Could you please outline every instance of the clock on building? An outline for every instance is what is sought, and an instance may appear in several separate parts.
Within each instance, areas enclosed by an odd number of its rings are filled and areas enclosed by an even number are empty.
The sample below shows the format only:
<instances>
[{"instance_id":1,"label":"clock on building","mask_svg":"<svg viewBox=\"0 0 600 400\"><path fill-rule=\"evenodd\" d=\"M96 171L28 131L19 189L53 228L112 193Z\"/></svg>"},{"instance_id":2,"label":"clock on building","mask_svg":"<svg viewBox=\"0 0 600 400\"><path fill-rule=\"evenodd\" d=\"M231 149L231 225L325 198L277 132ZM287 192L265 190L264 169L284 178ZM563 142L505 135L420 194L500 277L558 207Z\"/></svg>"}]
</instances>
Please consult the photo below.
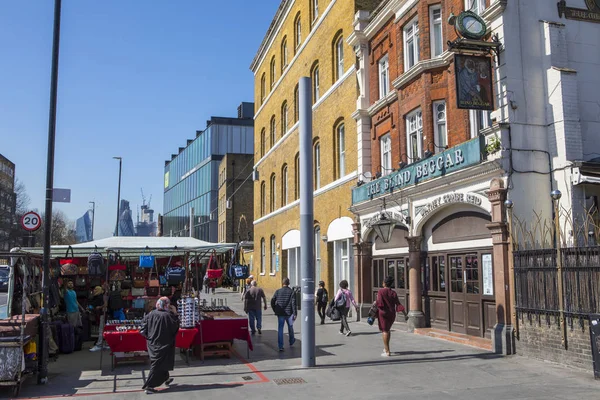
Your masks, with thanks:
<instances>
[{"instance_id":1,"label":"clock on building","mask_svg":"<svg viewBox=\"0 0 600 400\"><path fill-rule=\"evenodd\" d=\"M480 16L475 13L471 11L465 11L460 14L456 17L455 26L459 33L464 37L469 39L480 40L485 36L487 29L486 25L484 21Z\"/></svg>"}]
</instances>

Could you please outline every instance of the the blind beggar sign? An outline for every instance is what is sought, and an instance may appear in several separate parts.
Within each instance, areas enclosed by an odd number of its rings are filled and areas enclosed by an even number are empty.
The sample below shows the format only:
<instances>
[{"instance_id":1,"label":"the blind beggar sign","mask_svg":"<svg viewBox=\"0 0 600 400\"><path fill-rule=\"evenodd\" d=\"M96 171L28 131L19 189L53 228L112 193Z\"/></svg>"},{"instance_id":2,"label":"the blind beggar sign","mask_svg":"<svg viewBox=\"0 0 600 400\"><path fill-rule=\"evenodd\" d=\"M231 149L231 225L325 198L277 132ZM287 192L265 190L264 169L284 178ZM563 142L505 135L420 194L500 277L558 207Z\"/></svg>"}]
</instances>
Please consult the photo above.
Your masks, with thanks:
<instances>
[{"instance_id":1,"label":"the blind beggar sign","mask_svg":"<svg viewBox=\"0 0 600 400\"><path fill-rule=\"evenodd\" d=\"M386 193L436 177L479 163L481 160L481 141L479 137L428 158L422 161L414 163L401 170L392 173L382 178L370 182L364 185L353 188L352 195L353 204L368 200Z\"/></svg>"}]
</instances>

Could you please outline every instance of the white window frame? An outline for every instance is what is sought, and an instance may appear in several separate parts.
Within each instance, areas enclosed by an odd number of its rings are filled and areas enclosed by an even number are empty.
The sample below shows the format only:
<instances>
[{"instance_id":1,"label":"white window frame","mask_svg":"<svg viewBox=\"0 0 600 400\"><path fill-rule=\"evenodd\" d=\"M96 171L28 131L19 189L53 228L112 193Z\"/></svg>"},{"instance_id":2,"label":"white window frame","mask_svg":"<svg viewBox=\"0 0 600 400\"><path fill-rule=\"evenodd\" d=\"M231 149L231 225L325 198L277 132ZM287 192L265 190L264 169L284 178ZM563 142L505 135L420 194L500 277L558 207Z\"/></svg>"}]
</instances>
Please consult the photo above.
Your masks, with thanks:
<instances>
[{"instance_id":1,"label":"white window frame","mask_svg":"<svg viewBox=\"0 0 600 400\"><path fill-rule=\"evenodd\" d=\"M282 72L287 68L288 64L288 55L287 38L285 38L282 44Z\"/></svg>"},{"instance_id":2,"label":"white window frame","mask_svg":"<svg viewBox=\"0 0 600 400\"><path fill-rule=\"evenodd\" d=\"M320 147L320 143L316 143L314 147L314 154L315 176L315 180L314 184L315 186L315 190L319 189L321 186L321 172Z\"/></svg>"},{"instance_id":3,"label":"white window frame","mask_svg":"<svg viewBox=\"0 0 600 400\"><path fill-rule=\"evenodd\" d=\"M266 76L263 72L263 74L261 77L261 103L263 103L265 99L266 93Z\"/></svg>"},{"instance_id":4,"label":"white window frame","mask_svg":"<svg viewBox=\"0 0 600 400\"><path fill-rule=\"evenodd\" d=\"M406 125L407 151L407 155L409 158L409 163L415 162L418 158L419 159L423 157L423 133L422 112L420 108L413 111L406 116ZM413 134L416 134L416 146L417 154L413 154Z\"/></svg>"},{"instance_id":5,"label":"white window frame","mask_svg":"<svg viewBox=\"0 0 600 400\"><path fill-rule=\"evenodd\" d=\"M298 17L295 23L294 31L295 47L297 49L299 48L302 42L302 40L301 15L298 15Z\"/></svg>"},{"instance_id":6,"label":"white window frame","mask_svg":"<svg viewBox=\"0 0 600 400\"><path fill-rule=\"evenodd\" d=\"M313 73L313 95L314 97L313 102L315 103L319 100L320 96L320 86L319 71L319 67L318 65L314 68Z\"/></svg>"},{"instance_id":7,"label":"white window frame","mask_svg":"<svg viewBox=\"0 0 600 400\"><path fill-rule=\"evenodd\" d=\"M274 56L271 61L270 68L270 88L272 89L275 84L276 80L276 60Z\"/></svg>"},{"instance_id":8,"label":"white window frame","mask_svg":"<svg viewBox=\"0 0 600 400\"><path fill-rule=\"evenodd\" d=\"M300 286L300 264L301 266L300 257L300 247L292 248L287 250L288 257L287 261L288 271L288 277L290 280L290 286Z\"/></svg>"},{"instance_id":9,"label":"white window frame","mask_svg":"<svg viewBox=\"0 0 600 400\"><path fill-rule=\"evenodd\" d=\"M288 115L288 110L289 108L287 102L286 102L283 107L282 114L282 134L283 134L287 133L288 129L288 124L289 120Z\"/></svg>"},{"instance_id":10,"label":"white window frame","mask_svg":"<svg viewBox=\"0 0 600 400\"><path fill-rule=\"evenodd\" d=\"M344 279L347 280L351 289L354 287L354 266L352 252L352 245L349 239L342 239L334 242L334 281L339 282Z\"/></svg>"},{"instance_id":11,"label":"white window frame","mask_svg":"<svg viewBox=\"0 0 600 400\"><path fill-rule=\"evenodd\" d=\"M274 115L271 119L270 124L270 148L272 148L275 144L277 140L276 129L276 118Z\"/></svg>"},{"instance_id":12,"label":"white window frame","mask_svg":"<svg viewBox=\"0 0 600 400\"><path fill-rule=\"evenodd\" d=\"M276 209L276 191L277 193L276 186L276 176L274 173L271 177L271 189L270 208L270 212L274 212Z\"/></svg>"},{"instance_id":13,"label":"white window frame","mask_svg":"<svg viewBox=\"0 0 600 400\"><path fill-rule=\"evenodd\" d=\"M430 38L431 58L435 58L440 56L444 52L443 29L443 20L442 9L440 4L431 6L429 10L430 14ZM436 37L434 27L439 24L439 38ZM439 10L439 18L434 18L434 13ZM439 43L440 52L436 54L436 48Z\"/></svg>"},{"instance_id":14,"label":"white window frame","mask_svg":"<svg viewBox=\"0 0 600 400\"><path fill-rule=\"evenodd\" d=\"M403 28L404 56L404 70L407 71L418 63L420 59L420 55L419 48L420 47L418 17L416 17ZM413 61L414 62L410 63L410 57L408 49L409 45L409 41L413 43L413 52L412 50Z\"/></svg>"},{"instance_id":15,"label":"white window frame","mask_svg":"<svg viewBox=\"0 0 600 400\"><path fill-rule=\"evenodd\" d=\"M448 146L447 127L447 108L445 100L441 100L439 101L434 101L432 105L433 117L434 133L435 153L443 151L446 146ZM444 107L443 113L441 116L438 108L442 104Z\"/></svg>"},{"instance_id":16,"label":"white window frame","mask_svg":"<svg viewBox=\"0 0 600 400\"><path fill-rule=\"evenodd\" d=\"M391 137L389 133L388 133L380 137L380 142L381 164L381 171L382 177L390 173L391 173L392 165Z\"/></svg>"},{"instance_id":17,"label":"white window frame","mask_svg":"<svg viewBox=\"0 0 600 400\"><path fill-rule=\"evenodd\" d=\"M261 275L265 275L266 267L265 262L266 264L266 242L264 238L262 238L261 241L261 250L260 248L261 254L261 260L260 273Z\"/></svg>"},{"instance_id":18,"label":"white window frame","mask_svg":"<svg viewBox=\"0 0 600 400\"><path fill-rule=\"evenodd\" d=\"M337 130L338 158L339 179L345 176L346 163L345 162L345 126L343 123L338 126Z\"/></svg>"},{"instance_id":19,"label":"white window frame","mask_svg":"<svg viewBox=\"0 0 600 400\"><path fill-rule=\"evenodd\" d=\"M315 247L314 251L315 257L315 282L321 280L322 267L321 266L321 257L320 240L321 240L320 236L321 231L319 226L314 228L314 243Z\"/></svg>"},{"instance_id":20,"label":"white window frame","mask_svg":"<svg viewBox=\"0 0 600 400\"><path fill-rule=\"evenodd\" d=\"M337 41L336 44L336 62L337 70L336 68L337 73L336 80L337 80L341 79L344 74L344 48L343 50L344 44L343 38L344 37L340 36Z\"/></svg>"},{"instance_id":21,"label":"white window frame","mask_svg":"<svg viewBox=\"0 0 600 400\"><path fill-rule=\"evenodd\" d=\"M465 10L469 10L479 15L481 15L486 8L486 0L465 0Z\"/></svg>"},{"instance_id":22,"label":"white window frame","mask_svg":"<svg viewBox=\"0 0 600 400\"><path fill-rule=\"evenodd\" d=\"M287 165L283 167L282 178L282 197L283 205L287 205L289 200L288 195L289 190L288 189L288 167Z\"/></svg>"},{"instance_id":23,"label":"white window frame","mask_svg":"<svg viewBox=\"0 0 600 400\"><path fill-rule=\"evenodd\" d=\"M492 125L491 116L491 112L486 110L469 110L470 129L471 133L471 138L474 138L478 136L481 130L489 129Z\"/></svg>"},{"instance_id":24,"label":"white window frame","mask_svg":"<svg viewBox=\"0 0 600 400\"><path fill-rule=\"evenodd\" d=\"M271 249L270 275L275 275L276 271L276 240L274 235L272 235L270 239L270 247L271 245L270 251Z\"/></svg>"},{"instance_id":25,"label":"white window frame","mask_svg":"<svg viewBox=\"0 0 600 400\"><path fill-rule=\"evenodd\" d=\"M378 63L379 88L379 99L384 98L389 92L389 57L387 54L381 58Z\"/></svg>"},{"instance_id":26,"label":"white window frame","mask_svg":"<svg viewBox=\"0 0 600 400\"><path fill-rule=\"evenodd\" d=\"M261 200L261 216L267 215L266 214L266 184L263 180L263 182L261 182L260 190Z\"/></svg>"},{"instance_id":27,"label":"white window frame","mask_svg":"<svg viewBox=\"0 0 600 400\"><path fill-rule=\"evenodd\" d=\"M318 0L312 0L313 16L313 24L318 19L319 15Z\"/></svg>"}]
</instances>

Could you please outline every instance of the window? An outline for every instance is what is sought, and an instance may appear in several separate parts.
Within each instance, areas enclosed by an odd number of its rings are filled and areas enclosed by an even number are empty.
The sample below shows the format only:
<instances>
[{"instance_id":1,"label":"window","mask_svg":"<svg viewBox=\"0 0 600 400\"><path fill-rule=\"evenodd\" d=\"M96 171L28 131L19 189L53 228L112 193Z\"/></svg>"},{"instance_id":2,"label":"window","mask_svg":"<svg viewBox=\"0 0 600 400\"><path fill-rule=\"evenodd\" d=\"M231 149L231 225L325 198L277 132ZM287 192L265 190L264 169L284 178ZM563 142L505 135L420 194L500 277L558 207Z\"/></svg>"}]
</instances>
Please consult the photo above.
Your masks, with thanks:
<instances>
[{"instance_id":1,"label":"window","mask_svg":"<svg viewBox=\"0 0 600 400\"><path fill-rule=\"evenodd\" d=\"M378 63L379 73L379 95L380 99L385 97L389 91L389 60L388 55L386 55L380 59Z\"/></svg>"},{"instance_id":2,"label":"window","mask_svg":"<svg viewBox=\"0 0 600 400\"><path fill-rule=\"evenodd\" d=\"M314 243L315 249L314 247L315 261L315 282L321 280L321 255L320 242L321 242L320 238L321 234L320 227L318 226L314 228Z\"/></svg>"},{"instance_id":3,"label":"window","mask_svg":"<svg viewBox=\"0 0 600 400\"><path fill-rule=\"evenodd\" d=\"M270 274L275 274L276 268L276 244L275 237L273 234L270 239L271 262L270 263Z\"/></svg>"},{"instance_id":4,"label":"window","mask_svg":"<svg viewBox=\"0 0 600 400\"><path fill-rule=\"evenodd\" d=\"M261 198L260 209L261 216L264 216L266 211L266 185L264 181L261 183L260 194Z\"/></svg>"},{"instance_id":5,"label":"window","mask_svg":"<svg viewBox=\"0 0 600 400\"><path fill-rule=\"evenodd\" d=\"M266 247L265 240L263 237L261 240L261 245L260 249L261 253L260 255L261 259L260 272L261 274L265 274L266 258Z\"/></svg>"},{"instance_id":6,"label":"window","mask_svg":"<svg viewBox=\"0 0 600 400\"><path fill-rule=\"evenodd\" d=\"M447 136L446 113L446 106L445 101L437 101L433 103L434 136L434 143L436 148L436 152L442 151L448 146Z\"/></svg>"},{"instance_id":7,"label":"window","mask_svg":"<svg viewBox=\"0 0 600 400\"><path fill-rule=\"evenodd\" d=\"M261 78L261 84L260 88L261 98L261 103L263 103L265 98L266 92L266 78L264 72Z\"/></svg>"},{"instance_id":8,"label":"window","mask_svg":"<svg viewBox=\"0 0 600 400\"><path fill-rule=\"evenodd\" d=\"M282 205L287 205L288 203L288 169L287 165L284 165L282 169Z\"/></svg>"},{"instance_id":9,"label":"window","mask_svg":"<svg viewBox=\"0 0 600 400\"><path fill-rule=\"evenodd\" d=\"M264 127L261 131L261 144L260 142L261 157L264 157L266 148L266 132Z\"/></svg>"},{"instance_id":10,"label":"window","mask_svg":"<svg viewBox=\"0 0 600 400\"><path fill-rule=\"evenodd\" d=\"M319 88L320 84L319 79L319 70L318 63L313 69L311 76L312 80L313 88L313 104L317 102L319 100L320 96L320 92Z\"/></svg>"},{"instance_id":11,"label":"window","mask_svg":"<svg viewBox=\"0 0 600 400\"><path fill-rule=\"evenodd\" d=\"M319 189L321 186L321 176L320 151L320 144L316 143L314 147L314 175L315 173L314 181L314 185L315 189Z\"/></svg>"},{"instance_id":12,"label":"window","mask_svg":"<svg viewBox=\"0 0 600 400\"><path fill-rule=\"evenodd\" d=\"M272 57L270 65L270 88L272 89L275 83L276 71L276 64L275 57Z\"/></svg>"},{"instance_id":13,"label":"window","mask_svg":"<svg viewBox=\"0 0 600 400\"><path fill-rule=\"evenodd\" d=\"M297 14L294 24L295 30L294 34L295 44L295 49L297 50L301 44L302 42L302 37L301 22L300 13Z\"/></svg>"},{"instance_id":14,"label":"window","mask_svg":"<svg viewBox=\"0 0 600 400\"><path fill-rule=\"evenodd\" d=\"M344 41L342 36L340 35L335 42L335 61L334 59L335 72L334 76L336 81L340 79L344 74Z\"/></svg>"},{"instance_id":15,"label":"window","mask_svg":"<svg viewBox=\"0 0 600 400\"><path fill-rule=\"evenodd\" d=\"M287 37L284 37L282 41L281 48L281 68L282 74L288 65L288 52L287 41Z\"/></svg>"},{"instance_id":16,"label":"window","mask_svg":"<svg viewBox=\"0 0 600 400\"><path fill-rule=\"evenodd\" d=\"M311 5L312 5L311 9L312 13L312 18L313 24L315 23L318 18L319 14L318 4L318 0L311 0Z\"/></svg>"},{"instance_id":17,"label":"window","mask_svg":"<svg viewBox=\"0 0 600 400\"><path fill-rule=\"evenodd\" d=\"M404 27L404 70L406 71L414 66L419 60L419 33L418 18L415 19Z\"/></svg>"},{"instance_id":18,"label":"window","mask_svg":"<svg viewBox=\"0 0 600 400\"><path fill-rule=\"evenodd\" d=\"M392 167L391 152L391 139L390 134L385 134L380 138L381 160L381 170L382 176L384 176L391 172Z\"/></svg>"},{"instance_id":19,"label":"window","mask_svg":"<svg viewBox=\"0 0 600 400\"><path fill-rule=\"evenodd\" d=\"M485 110L469 110L470 123L471 137L473 138L477 137L480 133L480 131L488 128L492 126L491 113Z\"/></svg>"},{"instance_id":20,"label":"window","mask_svg":"<svg viewBox=\"0 0 600 400\"><path fill-rule=\"evenodd\" d=\"M270 147L273 147L276 141L276 119L275 115L273 115L270 122Z\"/></svg>"},{"instance_id":21,"label":"window","mask_svg":"<svg viewBox=\"0 0 600 400\"><path fill-rule=\"evenodd\" d=\"M431 49L431 58L437 57L441 55L443 51L443 44L442 21L442 15L441 4L436 6L430 7L430 17Z\"/></svg>"},{"instance_id":22,"label":"window","mask_svg":"<svg viewBox=\"0 0 600 400\"><path fill-rule=\"evenodd\" d=\"M343 123L338 126L336 130L337 142L338 168L338 179L342 178L345 174L345 126Z\"/></svg>"},{"instance_id":23,"label":"window","mask_svg":"<svg viewBox=\"0 0 600 400\"><path fill-rule=\"evenodd\" d=\"M295 190L295 200L299 199L300 191L300 164L299 153L297 153L295 157L294 166L294 170Z\"/></svg>"},{"instance_id":24,"label":"window","mask_svg":"<svg viewBox=\"0 0 600 400\"><path fill-rule=\"evenodd\" d=\"M408 151L409 163L421 158L422 156L422 129L422 113L420 109L411 113L406 117L407 129L407 145Z\"/></svg>"},{"instance_id":25,"label":"window","mask_svg":"<svg viewBox=\"0 0 600 400\"><path fill-rule=\"evenodd\" d=\"M299 86L298 83L295 87L294 92L294 122L298 122L299 118Z\"/></svg>"},{"instance_id":26,"label":"window","mask_svg":"<svg viewBox=\"0 0 600 400\"><path fill-rule=\"evenodd\" d=\"M284 102L282 106L281 115L281 135L283 136L288 130L288 107L287 102Z\"/></svg>"},{"instance_id":27,"label":"window","mask_svg":"<svg viewBox=\"0 0 600 400\"><path fill-rule=\"evenodd\" d=\"M274 212L276 208L276 175L272 173L270 180L270 212Z\"/></svg>"},{"instance_id":28,"label":"window","mask_svg":"<svg viewBox=\"0 0 600 400\"><path fill-rule=\"evenodd\" d=\"M486 7L486 0L465 0L465 10L469 10L472 11L477 14L480 15L482 14Z\"/></svg>"}]
</instances>

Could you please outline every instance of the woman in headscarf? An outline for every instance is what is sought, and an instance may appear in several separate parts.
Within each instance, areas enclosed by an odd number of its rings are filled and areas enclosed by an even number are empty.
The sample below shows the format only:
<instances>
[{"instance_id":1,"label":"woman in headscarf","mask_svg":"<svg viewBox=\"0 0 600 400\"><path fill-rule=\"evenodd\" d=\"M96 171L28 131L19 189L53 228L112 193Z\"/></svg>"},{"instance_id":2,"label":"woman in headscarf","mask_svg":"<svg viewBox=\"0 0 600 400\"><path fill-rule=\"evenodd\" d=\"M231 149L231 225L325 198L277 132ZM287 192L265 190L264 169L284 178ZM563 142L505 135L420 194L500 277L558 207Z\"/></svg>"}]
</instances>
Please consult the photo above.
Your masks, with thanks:
<instances>
[{"instance_id":1,"label":"woman in headscarf","mask_svg":"<svg viewBox=\"0 0 600 400\"><path fill-rule=\"evenodd\" d=\"M390 350L389 346L390 342L391 329L396 317L396 306L400 304L397 294L392 288L395 279L391 276L385 278L383 284L383 288L378 291L376 304L378 311L378 322L379 328L382 333L384 348L383 357L390 357Z\"/></svg>"},{"instance_id":2,"label":"woman in headscarf","mask_svg":"<svg viewBox=\"0 0 600 400\"><path fill-rule=\"evenodd\" d=\"M164 383L168 387L173 381L168 372L174 369L176 335L179 329L179 322L176 309L170 302L167 297L161 297L156 303L156 309L152 311L144 317L142 329L140 332L147 340L148 351L151 363L151 368L147 379L143 387L147 394L156 393L156 388Z\"/></svg>"}]
</instances>

